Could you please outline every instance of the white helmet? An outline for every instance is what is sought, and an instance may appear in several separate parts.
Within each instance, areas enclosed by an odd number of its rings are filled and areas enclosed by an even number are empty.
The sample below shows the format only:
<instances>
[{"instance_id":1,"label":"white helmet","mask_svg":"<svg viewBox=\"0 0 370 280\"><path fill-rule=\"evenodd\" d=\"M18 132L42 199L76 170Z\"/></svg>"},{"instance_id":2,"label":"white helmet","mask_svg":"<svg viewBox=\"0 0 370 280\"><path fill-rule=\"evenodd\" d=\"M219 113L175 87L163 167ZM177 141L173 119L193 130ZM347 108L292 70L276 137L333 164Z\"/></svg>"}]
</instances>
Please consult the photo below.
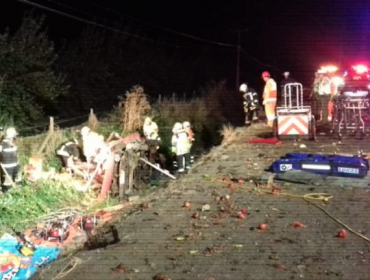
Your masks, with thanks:
<instances>
[{"instance_id":1,"label":"white helmet","mask_svg":"<svg viewBox=\"0 0 370 280\"><path fill-rule=\"evenodd\" d=\"M14 127L10 127L6 130L5 137L9 139L11 138L15 138L17 135L17 133Z\"/></svg>"},{"instance_id":2,"label":"white helmet","mask_svg":"<svg viewBox=\"0 0 370 280\"><path fill-rule=\"evenodd\" d=\"M246 83L244 83L240 85L239 91L242 92L247 92L248 86Z\"/></svg>"},{"instance_id":3,"label":"white helmet","mask_svg":"<svg viewBox=\"0 0 370 280\"><path fill-rule=\"evenodd\" d=\"M146 117L144 121L144 125L150 125L152 121L153 120L149 117Z\"/></svg>"},{"instance_id":4,"label":"white helmet","mask_svg":"<svg viewBox=\"0 0 370 280\"><path fill-rule=\"evenodd\" d=\"M183 128L187 128L191 126L190 122L189 121L185 121L184 123L183 121Z\"/></svg>"},{"instance_id":5,"label":"white helmet","mask_svg":"<svg viewBox=\"0 0 370 280\"><path fill-rule=\"evenodd\" d=\"M81 133L82 137L84 137L88 135L88 134L91 130L89 127L85 126L81 129Z\"/></svg>"},{"instance_id":6,"label":"white helmet","mask_svg":"<svg viewBox=\"0 0 370 280\"><path fill-rule=\"evenodd\" d=\"M183 129L183 125L181 123L177 122L178 123L175 123L172 131L173 133L177 133L178 132L182 129Z\"/></svg>"}]
</instances>

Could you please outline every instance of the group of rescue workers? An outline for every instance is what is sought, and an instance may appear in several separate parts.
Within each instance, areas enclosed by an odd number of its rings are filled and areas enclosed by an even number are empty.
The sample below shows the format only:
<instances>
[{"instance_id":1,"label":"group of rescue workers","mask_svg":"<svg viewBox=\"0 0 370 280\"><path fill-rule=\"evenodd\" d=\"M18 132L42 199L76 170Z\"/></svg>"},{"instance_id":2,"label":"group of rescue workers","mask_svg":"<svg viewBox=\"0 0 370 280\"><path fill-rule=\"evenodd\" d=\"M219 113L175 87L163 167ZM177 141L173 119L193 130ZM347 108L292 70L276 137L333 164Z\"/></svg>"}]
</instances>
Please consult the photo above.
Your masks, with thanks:
<instances>
[{"instance_id":1,"label":"group of rescue workers","mask_svg":"<svg viewBox=\"0 0 370 280\"><path fill-rule=\"evenodd\" d=\"M84 178L86 181L92 177L90 170L94 170L98 168L104 169L103 164L112 148L110 139L114 138L118 140L121 136L113 132L105 142L104 136L92 131L89 127L85 126L80 131L82 142L82 146L77 139L71 139L61 144L56 150L56 154L59 158L61 162L63 171ZM18 151L16 143L17 132L13 126L5 130L0 146L1 168L1 184L3 193L7 192L13 185L21 180L18 156ZM194 134L190 122L186 121L182 123L176 122L172 129L171 151L173 156L173 165L177 172L182 173L189 169L195 158L191 154L191 150L194 140ZM142 130L143 136L133 140L144 141L148 144L153 144L157 151L161 145L161 139L159 135L158 125L148 116L144 122ZM97 173L103 171L99 169Z\"/></svg>"},{"instance_id":2,"label":"group of rescue workers","mask_svg":"<svg viewBox=\"0 0 370 280\"><path fill-rule=\"evenodd\" d=\"M101 166L107 157L111 147L109 141L105 141L103 136L91 130L89 127L85 126L80 131L82 139L82 147L76 139L72 139L60 145L56 152L61 161L64 170L68 172L87 179L91 176L89 172L85 172L84 169L90 170L92 168ZM333 99L337 93L338 89L333 71L325 69L321 69L315 73L315 78L312 89L311 98L313 110L317 120L326 123L332 121L333 107ZM182 123L178 122L174 124L172 130L171 151L173 155L173 166L180 174L189 169L195 158L191 154L191 149L194 142L194 134L190 122L186 121ZM1 179L2 191L5 192L11 188L13 184L20 181L19 163L15 141L17 136L17 132L14 127L10 127L5 132L0 145L1 167ZM291 78L289 72L283 72L284 78L280 83L281 89L281 93L278 97L277 84L268 71L263 71L261 77L265 83L262 99L268 126L272 128L276 117L275 112L277 104L281 104L287 93L285 92L287 84L298 83L295 79ZM239 89L243 97L243 107L245 114L245 124L248 126L259 119L259 96L256 90L243 83ZM157 150L161 147L161 140L159 133L158 125L150 117L146 117L143 126L142 131L145 141ZM116 133L112 133L108 139L121 137Z\"/></svg>"},{"instance_id":3,"label":"group of rescue workers","mask_svg":"<svg viewBox=\"0 0 370 280\"><path fill-rule=\"evenodd\" d=\"M194 133L192 129L191 125L189 121L182 122L184 123L176 122L172 128L171 151L174 157L173 164L174 168L180 173L182 173L189 169L195 158L191 154L191 150L194 140ZM159 137L158 126L150 117L147 117L144 122L143 129L144 135L149 145L152 141L156 141L158 149L161 143L161 138Z\"/></svg>"},{"instance_id":4,"label":"group of rescue workers","mask_svg":"<svg viewBox=\"0 0 370 280\"><path fill-rule=\"evenodd\" d=\"M313 114L315 115L317 122L324 124L331 122L333 117L333 100L338 92L338 84L334 72L329 69L321 69L315 72L315 77L310 98L312 104ZM283 98L290 93L286 92L287 85L297 83L297 81L290 77L290 73L286 71L283 74L284 78L280 81L281 94L278 95L277 84L268 71L264 71L261 76L265 83L265 84L262 98L268 127L273 127L276 116L275 112L277 104L279 105L283 103ZM245 124L248 126L259 119L259 112L260 108L259 101L259 96L256 90L248 86L248 83L244 83L240 85L239 90L243 96L243 107L245 114Z\"/></svg>"}]
</instances>

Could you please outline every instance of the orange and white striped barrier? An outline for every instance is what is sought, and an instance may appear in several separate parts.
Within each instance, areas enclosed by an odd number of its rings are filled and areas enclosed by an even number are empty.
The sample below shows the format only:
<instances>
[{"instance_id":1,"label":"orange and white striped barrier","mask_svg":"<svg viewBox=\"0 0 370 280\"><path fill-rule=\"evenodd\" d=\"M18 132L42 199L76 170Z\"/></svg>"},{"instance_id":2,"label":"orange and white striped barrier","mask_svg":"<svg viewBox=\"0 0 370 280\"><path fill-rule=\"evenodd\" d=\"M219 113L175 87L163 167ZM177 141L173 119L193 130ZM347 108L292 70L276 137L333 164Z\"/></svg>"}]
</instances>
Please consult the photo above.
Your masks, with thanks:
<instances>
[{"instance_id":1,"label":"orange and white striped barrier","mask_svg":"<svg viewBox=\"0 0 370 280\"><path fill-rule=\"evenodd\" d=\"M278 116L277 120L278 124L278 135L309 135L309 122L310 120L309 115L280 115L282 116Z\"/></svg>"}]
</instances>

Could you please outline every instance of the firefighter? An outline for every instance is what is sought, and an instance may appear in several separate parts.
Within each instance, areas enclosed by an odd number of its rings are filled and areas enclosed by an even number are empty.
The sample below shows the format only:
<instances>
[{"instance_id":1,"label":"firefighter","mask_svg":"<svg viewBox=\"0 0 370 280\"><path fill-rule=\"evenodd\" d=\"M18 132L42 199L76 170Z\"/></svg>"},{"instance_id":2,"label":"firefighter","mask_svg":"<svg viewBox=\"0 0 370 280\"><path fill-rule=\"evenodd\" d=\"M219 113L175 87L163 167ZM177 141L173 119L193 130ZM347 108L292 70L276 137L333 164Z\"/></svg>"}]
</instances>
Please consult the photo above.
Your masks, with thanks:
<instances>
[{"instance_id":1,"label":"firefighter","mask_svg":"<svg viewBox=\"0 0 370 280\"><path fill-rule=\"evenodd\" d=\"M15 140L17 136L17 132L14 127L10 127L5 131L5 136L0 145L1 161L1 169L2 177L1 175L2 191L3 193L7 192L14 184L14 182L20 182L19 173L19 165L17 147L15 143Z\"/></svg>"},{"instance_id":2,"label":"firefighter","mask_svg":"<svg viewBox=\"0 0 370 280\"><path fill-rule=\"evenodd\" d=\"M63 169L64 169L69 173L73 173L85 177L85 175L78 169L76 165L83 161L82 156L82 150L77 140L76 139L72 139L72 140L65 142L60 145L56 151L56 153L60 159L62 164Z\"/></svg>"},{"instance_id":3,"label":"firefighter","mask_svg":"<svg viewBox=\"0 0 370 280\"><path fill-rule=\"evenodd\" d=\"M320 97L319 91L321 80L322 82L324 72L323 70L319 70L315 72L315 78L312 87L312 91L310 96L312 109L316 120L321 120L321 116Z\"/></svg>"},{"instance_id":4,"label":"firefighter","mask_svg":"<svg viewBox=\"0 0 370 280\"><path fill-rule=\"evenodd\" d=\"M158 130L158 126L150 117L146 117L144 121L143 127L143 131L146 142L148 144L149 148L148 154L148 158L151 163L158 164L163 168L163 164L159 156L158 149L160 148L161 142L161 138L159 137Z\"/></svg>"},{"instance_id":5,"label":"firefighter","mask_svg":"<svg viewBox=\"0 0 370 280\"><path fill-rule=\"evenodd\" d=\"M265 112L267 119L267 124L269 127L273 127L275 118L275 111L277 99L277 86L276 82L272 79L270 74L268 71L264 71L261 76L262 78L265 82L266 83L264 88L263 97L263 104L265 107Z\"/></svg>"},{"instance_id":6,"label":"firefighter","mask_svg":"<svg viewBox=\"0 0 370 280\"><path fill-rule=\"evenodd\" d=\"M242 83L239 89L239 90L243 95L243 99L244 99L243 103L243 107L245 114L245 125L250 126L252 121L257 121L258 119L258 106L259 108L258 99L258 95L256 91L252 88L249 88L247 83Z\"/></svg>"},{"instance_id":7,"label":"firefighter","mask_svg":"<svg viewBox=\"0 0 370 280\"><path fill-rule=\"evenodd\" d=\"M172 146L172 153L176 156L176 160L179 174L180 173L184 173L185 169L190 169L190 146L189 142L190 142L187 134L183 128L183 126L181 123L177 122L174 126L172 132L173 132L172 141L171 140Z\"/></svg>"},{"instance_id":8,"label":"firefighter","mask_svg":"<svg viewBox=\"0 0 370 280\"><path fill-rule=\"evenodd\" d=\"M329 118L329 109L328 111L329 104L331 97L331 79L327 71L323 70L321 72L323 75L321 80L320 81L318 91L318 104L319 110L321 113L321 117L319 121L320 121L325 124L328 122Z\"/></svg>"},{"instance_id":9,"label":"firefighter","mask_svg":"<svg viewBox=\"0 0 370 280\"><path fill-rule=\"evenodd\" d=\"M158 132L158 126L150 117L146 117L145 122L144 120L143 131L144 135L147 140L158 140L159 137Z\"/></svg>"},{"instance_id":10,"label":"firefighter","mask_svg":"<svg viewBox=\"0 0 370 280\"><path fill-rule=\"evenodd\" d=\"M81 134L83 142L83 150L84 156L85 156L88 163L95 162L97 162L97 156L102 149L106 150L107 146L105 142L104 141L104 137L93 131L88 127L86 126L81 129Z\"/></svg>"},{"instance_id":11,"label":"firefighter","mask_svg":"<svg viewBox=\"0 0 370 280\"><path fill-rule=\"evenodd\" d=\"M190 164L193 164L194 162L194 157L195 156L191 155L191 149L195 140L194 135L194 133L192 129L191 125L189 121L185 121L184 123L183 121L183 127L188 136L189 142L190 160Z\"/></svg>"}]
</instances>

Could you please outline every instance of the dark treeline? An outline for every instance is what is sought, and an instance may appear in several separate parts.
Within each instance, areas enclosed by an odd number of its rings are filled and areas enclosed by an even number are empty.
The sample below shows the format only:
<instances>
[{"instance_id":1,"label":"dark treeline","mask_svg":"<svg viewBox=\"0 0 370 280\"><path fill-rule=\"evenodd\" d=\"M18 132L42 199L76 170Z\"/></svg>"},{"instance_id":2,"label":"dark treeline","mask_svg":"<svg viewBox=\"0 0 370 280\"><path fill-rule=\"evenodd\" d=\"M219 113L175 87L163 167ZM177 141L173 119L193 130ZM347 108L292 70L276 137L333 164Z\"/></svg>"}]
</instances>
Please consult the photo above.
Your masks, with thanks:
<instances>
[{"instance_id":1,"label":"dark treeline","mask_svg":"<svg viewBox=\"0 0 370 280\"><path fill-rule=\"evenodd\" d=\"M23 128L45 121L47 116L55 116L59 119L66 119L88 114L91 107L95 112L108 111L118 104L119 98L134 85L142 85L147 95L154 99L171 95L175 93L182 97L185 92L188 97L198 94L200 88L212 80L221 80L230 74L226 69L235 64L235 52L214 52L215 48L205 47L180 46L166 42L166 38L153 40L143 32L134 32L129 25L119 27L120 33L96 26L84 25L76 39L65 40L56 47L49 36L45 16L36 15L32 10L24 15L21 25L15 30L6 29L0 37L0 121L6 125L13 124Z\"/></svg>"}]
</instances>

